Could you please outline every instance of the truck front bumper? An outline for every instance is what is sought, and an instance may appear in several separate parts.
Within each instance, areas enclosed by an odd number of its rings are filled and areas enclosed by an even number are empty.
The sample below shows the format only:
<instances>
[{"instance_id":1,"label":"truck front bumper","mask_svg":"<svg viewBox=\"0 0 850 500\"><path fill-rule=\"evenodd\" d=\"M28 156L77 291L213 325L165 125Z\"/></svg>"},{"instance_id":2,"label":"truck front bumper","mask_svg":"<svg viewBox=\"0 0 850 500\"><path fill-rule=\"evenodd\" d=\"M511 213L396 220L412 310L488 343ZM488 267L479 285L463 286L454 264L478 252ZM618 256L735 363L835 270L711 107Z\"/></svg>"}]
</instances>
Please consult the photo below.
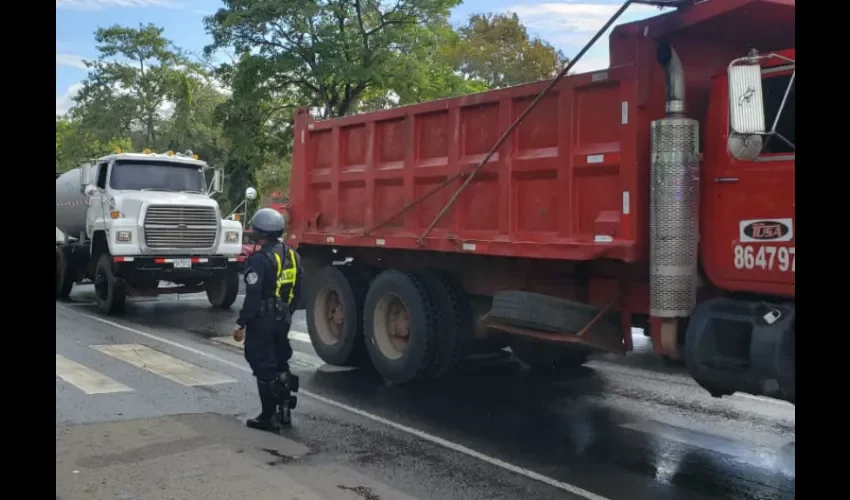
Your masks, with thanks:
<instances>
[{"instance_id":1,"label":"truck front bumper","mask_svg":"<svg viewBox=\"0 0 850 500\"><path fill-rule=\"evenodd\" d=\"M222 255L202 256L188 256L116 256L112 258L121 274L147 275L153 278L165 280L173 279L206 277L230 269L243 270L246 257L242 256L226 256Z\"/></svg>"}]
</instances>

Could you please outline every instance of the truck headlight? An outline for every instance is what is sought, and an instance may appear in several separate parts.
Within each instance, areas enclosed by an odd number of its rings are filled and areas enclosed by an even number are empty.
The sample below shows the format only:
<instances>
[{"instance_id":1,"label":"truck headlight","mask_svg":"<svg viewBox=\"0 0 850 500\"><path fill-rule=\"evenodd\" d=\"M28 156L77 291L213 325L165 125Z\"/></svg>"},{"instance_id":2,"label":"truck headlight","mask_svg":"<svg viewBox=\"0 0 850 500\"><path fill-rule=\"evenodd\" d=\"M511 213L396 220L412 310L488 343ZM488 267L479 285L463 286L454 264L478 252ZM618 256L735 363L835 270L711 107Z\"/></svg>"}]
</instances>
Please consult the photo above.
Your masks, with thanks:
<instances>
[{"instance_id":1,"label":"truck headlight","mask_svg":"<svg viewBox=\"0 0 850 500\"><path fill-rule=\"evenodd\" d=\"M119 242L126 243L130 243L132 240L132 232L130 231L118 231L116 235L116 241Z\"/></svg>"},{"instance_id":2,"label":"truck headlight","mask_svg":"<svg viewBox=\"0 0 850 500\"><path fill-rule=\"evenodd\" d=\"M233 231L229 231L225 233L227 234L225 239L226 243L238 243L239 239L239 232Z\"/></svg>"}]
</instances>

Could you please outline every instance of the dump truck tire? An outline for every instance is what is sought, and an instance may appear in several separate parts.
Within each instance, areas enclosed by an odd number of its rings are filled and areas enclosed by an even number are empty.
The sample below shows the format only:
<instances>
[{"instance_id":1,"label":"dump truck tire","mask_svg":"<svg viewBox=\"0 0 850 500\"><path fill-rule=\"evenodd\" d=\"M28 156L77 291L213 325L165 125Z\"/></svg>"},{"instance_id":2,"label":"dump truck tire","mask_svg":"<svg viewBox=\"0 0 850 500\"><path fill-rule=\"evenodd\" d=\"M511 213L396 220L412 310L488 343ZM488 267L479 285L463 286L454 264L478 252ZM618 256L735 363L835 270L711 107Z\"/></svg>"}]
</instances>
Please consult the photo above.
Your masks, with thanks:
<instances>
[{"instance_id":1,"label":"dump truck tire","mask_svg":"<svg viewBox=\"0 0 850 500\"><path fill-rule=\"evenodd\" d=\"M454 370L466 355L474 333L472 321L472 315L466 294L448 279L433 271L426 270L417 272L414 275L421 281L430 295L435 308L434 312L436 323L436 342L434 358L427 377L434 379L442 378Z\"/></svg>"},{"instance_id":2,"label":"dump truck tire","mask_svg":"<svg viewBox=\"0 0 850 500\"><path fill-rule=\"evenodd\" d=\"M309 278L305 296L306 308L306 321L312 345L321 359L330 365L347 366L360 364L366 357L363 342L363 305L368 285L367 276L352 269L327 266L318 271L315 276Z\"/></svg>"},{"instance_id":3,"label":"dump truck tire","mask_svg":"<svg viewBox=\"0 0 850 500\"><path fill-rule=\"evenodd\" d=\"M404 384L426 378L433 363L437 333L436 306L425 286L415 275L394 270L388 270L380 274L371 285L367 294L364 307L364 334L367 351L377 372L386 380L398 384Z\"/></svg>"},{"instance_id":4,"label":"dump truck tire","mask_svg":"<svg viewBox=\"0 0 850 500\"><path fill-rule=\"evenodd\" d=\"M586 327L601 310L597 307L582 303L530 292L518 291L504 291L496 294L489 314L489 318L503 324L523 328L554 333L574 334ZM593 328L605 329L605 333L616 335L619 331L619 314L611 312L605 315L594 324Z\"/></svg>"}]
</instances>

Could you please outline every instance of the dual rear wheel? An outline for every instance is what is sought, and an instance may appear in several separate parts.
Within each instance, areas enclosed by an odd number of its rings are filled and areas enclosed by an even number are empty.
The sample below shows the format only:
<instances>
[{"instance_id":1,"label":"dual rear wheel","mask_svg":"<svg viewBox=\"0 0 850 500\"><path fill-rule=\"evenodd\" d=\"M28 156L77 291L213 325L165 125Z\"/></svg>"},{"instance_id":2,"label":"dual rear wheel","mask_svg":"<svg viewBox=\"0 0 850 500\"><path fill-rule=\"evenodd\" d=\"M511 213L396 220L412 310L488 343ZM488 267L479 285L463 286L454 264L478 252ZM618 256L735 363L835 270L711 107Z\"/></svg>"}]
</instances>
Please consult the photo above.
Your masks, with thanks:
<instances>
[{"instance_id":1,"label":"dual rear wheel","mask_svg":"<svg viewBox=\"0 0 850 500\"><path fill-rule=\"evenodd\" d=\"M321 358L331 365L362 365L368 360L385 380L398 384L442 378L451 372L470 351L474 328L471 309L466 294L446 276L430 270L408 272L389 270L378 273L347 266L327 266L311 279L307 299L307 322L312 344ZM501 292L494 301L491 316L502 318L507 322L542 330L578 332L599 311L592 307L526 292ZM533 342L516 338L510 344L514 356L533 370L549 374L558 374L584 364L588 359L588 352L579 348ZM601 326L616 328L616 322L600 321Z\"/></svg>"},{"instance_id":2,"label":"dual rear wheel","mask_svg":"<svg viewBox=\"0 0 850 500\"><path fill-rule=\"evenodd\" d=\"M376 276L371 272L350 267L325 267L311 280L307 300L307 323L313 346L324 361L334 365L358 365L368 360L387 381L400 384L421 380L441 378L450 372L464 356L472 334L471 316L463 293L446 278L430 271L406 272L389 269Z\"/></svg>"}]
</instances>

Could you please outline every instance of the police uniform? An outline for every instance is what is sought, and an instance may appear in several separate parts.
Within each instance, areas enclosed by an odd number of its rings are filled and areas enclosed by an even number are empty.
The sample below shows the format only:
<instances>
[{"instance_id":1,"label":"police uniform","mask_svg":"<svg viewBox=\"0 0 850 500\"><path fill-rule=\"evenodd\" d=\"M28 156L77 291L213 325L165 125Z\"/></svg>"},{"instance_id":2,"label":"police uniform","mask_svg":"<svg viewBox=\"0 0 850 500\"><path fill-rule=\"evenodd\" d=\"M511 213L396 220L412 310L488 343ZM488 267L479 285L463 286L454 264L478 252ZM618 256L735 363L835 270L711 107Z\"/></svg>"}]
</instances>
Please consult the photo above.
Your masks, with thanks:
<instances>
[{"instance_id":1,"label":"police uniform","mask_svg":"<svg viewBox=\"0 0 850 500\"><path fill-rule=\"evenodd\" d=\"M280 375L289 371L288 362L293 354L288 338L292 314L300 298L303 280L303 274L298 253L274 237L249 257L246 263L244 278L246 289L245 299L237 321L238 326L245 329L245 356L257 380L262 409L260 416L247 422L250 427L263 428L274 428L274 415L278 401L272 384ZM254 228L261 234L267 231L253 223ZM272 209L263 209L254 216L256 221L261 212Z\"/></svg>"}]
</instances>

